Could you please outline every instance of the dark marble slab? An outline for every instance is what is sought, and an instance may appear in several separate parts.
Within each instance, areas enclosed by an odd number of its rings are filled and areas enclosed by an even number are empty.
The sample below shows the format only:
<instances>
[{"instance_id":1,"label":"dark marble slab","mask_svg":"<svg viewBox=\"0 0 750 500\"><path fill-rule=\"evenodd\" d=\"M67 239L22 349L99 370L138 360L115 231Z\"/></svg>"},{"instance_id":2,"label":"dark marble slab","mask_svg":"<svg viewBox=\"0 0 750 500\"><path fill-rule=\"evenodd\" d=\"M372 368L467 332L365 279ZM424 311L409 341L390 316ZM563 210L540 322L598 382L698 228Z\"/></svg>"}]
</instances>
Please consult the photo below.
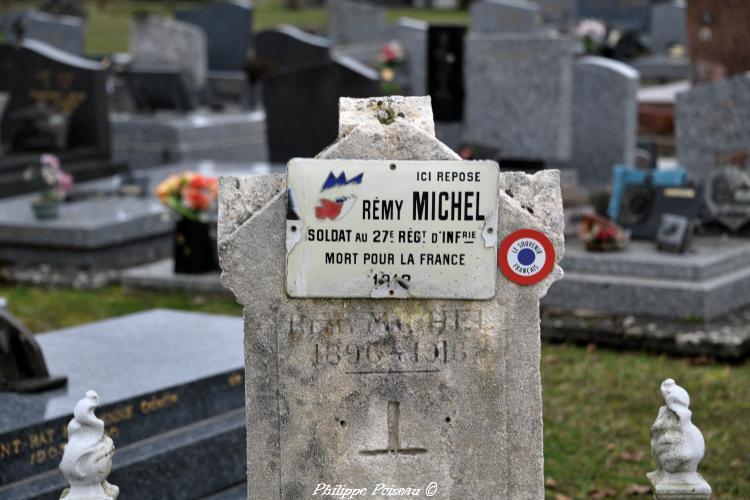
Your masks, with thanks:
<instances>
[{"instance_id":1,"label":"dark marble slab","mask_svg":"<svg viewBox=\"0 0 750 500\"><path fill-rule=\"evenodd\" d=\"M58 466L65 440L63 431L70 419L76 402L90 389L96 390L102 400L97 414L107 424L107 430L118 449L241 408L244 404L242 324L241 318L166 310L153 310L37 336L51 373L68 375L68 388L37 394L0 393L0 498L4 498L3 486L52 470Z\"/></svg>"}]
</instances>

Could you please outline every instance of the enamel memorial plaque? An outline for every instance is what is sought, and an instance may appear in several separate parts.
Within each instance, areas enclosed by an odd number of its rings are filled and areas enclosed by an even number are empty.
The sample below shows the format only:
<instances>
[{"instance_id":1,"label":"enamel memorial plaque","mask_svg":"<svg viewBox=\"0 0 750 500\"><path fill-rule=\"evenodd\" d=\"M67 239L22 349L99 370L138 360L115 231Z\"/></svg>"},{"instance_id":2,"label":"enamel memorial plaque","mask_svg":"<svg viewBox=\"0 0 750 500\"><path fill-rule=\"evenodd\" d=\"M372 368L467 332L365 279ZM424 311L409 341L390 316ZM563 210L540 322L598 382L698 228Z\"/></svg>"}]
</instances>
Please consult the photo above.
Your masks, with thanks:
<instances>
[{"instance_id":1,"label":"enamel memorial plaque","mask_svg":"<svg viewBox=\"0 0 750 500\"><path fill-rule=\"evenodd\" d=\"M491 161L416 161L292 159L288 165L288 185L286 290L291 297L489 299L495 296L497 262L496 258L498 186L498 165Z\"/></svg>"}]
</instances>

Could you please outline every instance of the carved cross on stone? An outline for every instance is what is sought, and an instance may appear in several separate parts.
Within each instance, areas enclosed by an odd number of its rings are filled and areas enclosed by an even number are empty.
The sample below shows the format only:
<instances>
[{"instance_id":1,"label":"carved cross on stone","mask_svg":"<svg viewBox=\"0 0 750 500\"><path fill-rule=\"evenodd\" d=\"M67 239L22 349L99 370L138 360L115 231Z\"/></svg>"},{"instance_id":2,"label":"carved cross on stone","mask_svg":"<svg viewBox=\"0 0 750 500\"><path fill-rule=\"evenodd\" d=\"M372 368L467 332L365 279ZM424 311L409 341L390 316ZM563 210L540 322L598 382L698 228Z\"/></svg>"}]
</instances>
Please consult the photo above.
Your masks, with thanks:
<instances>
[{"instance_id":1,"label":"carved cross on stone","mask_svg":"<svg viewBox=\"0 0 750 500\"><path fill-rule=\"evenodd\" d=\"M424 448L401 448L400 443L400 432L399 428L400 412L400 404L397 400L388 402L387 415L388 437L388 444L386 449L366 450L361 450L360 454L369 456L384 455L388 454L397 455L413 455L422 454L428 451Z\"/></svg>"}]
</instances>

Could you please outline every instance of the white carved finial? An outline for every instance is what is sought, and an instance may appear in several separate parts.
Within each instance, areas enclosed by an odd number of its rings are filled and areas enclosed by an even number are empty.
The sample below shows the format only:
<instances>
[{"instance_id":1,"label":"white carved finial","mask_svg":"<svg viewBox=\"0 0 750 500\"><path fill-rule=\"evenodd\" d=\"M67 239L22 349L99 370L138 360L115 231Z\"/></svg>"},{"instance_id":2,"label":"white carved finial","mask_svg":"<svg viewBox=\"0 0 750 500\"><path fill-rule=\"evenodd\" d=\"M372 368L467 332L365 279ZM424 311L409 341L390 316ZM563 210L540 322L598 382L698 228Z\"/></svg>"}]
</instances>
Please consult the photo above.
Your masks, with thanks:
<instances>
[{"instance_id":1,"label":"white carved finial","mask_svg":"<svg viewBox=\"0 0 750 500\"><path fill-rule=\"evenodd\" d=\"M95 416L94 410L99 403L99 398L96 392L88 391L85 397L76 404L74 411L74 417L68 425L68 442L65 446L62 460L59 468L71 487L64 490L60 498L67 500L116 500L119 493L119 488L108 483L106 479L111 470L114 451L114 445L112 439L104 433L104 422Z\"/></svg>"},{"instance_id":2,"label":"white carved finial","mask_svg":"<svg viewBox=\"0 0 750 500\"><path fill-rule=\"evenodd\" d=\"M654 498L675 500L686 499L710 499L711 487L696 471L705 451L705 444L702 432L691 422L690 399L686 390L676 384L673 379L666 379L661 385L661 393L667 405L661 407L658 416L651 429L651 443L652 453L658 468L647 475L653 487Z\"/></svg>"}]
</instances>

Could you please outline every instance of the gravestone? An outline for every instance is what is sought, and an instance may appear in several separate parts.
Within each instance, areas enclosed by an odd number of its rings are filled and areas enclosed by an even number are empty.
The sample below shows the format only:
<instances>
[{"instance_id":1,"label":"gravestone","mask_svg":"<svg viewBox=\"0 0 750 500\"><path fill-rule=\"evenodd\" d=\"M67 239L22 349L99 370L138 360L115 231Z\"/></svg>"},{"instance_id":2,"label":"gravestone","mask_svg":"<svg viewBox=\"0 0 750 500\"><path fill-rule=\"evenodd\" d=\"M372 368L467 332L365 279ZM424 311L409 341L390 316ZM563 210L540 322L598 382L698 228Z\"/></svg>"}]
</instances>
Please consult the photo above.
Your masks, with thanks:
<instances>
[{"instance_id":1,"label":"gravestone","mask_svg":"<svg viewBox=\"0 0 750 500\"><path fill-rule=\"evenodd\" d=\"M230 71L242 71L246 63L247 55L252 45L252 31L253 9L252 4L246 0L221 0L207 3L197 8L176 10L174 15L176 19L196 25L203 29L207 37L208 53L208 66L209 70Z\"/></svg>"},{"instance_id":2,"label":"gravestone","mask_svg":"<svg viewBox=\"0 0 750 500\"><path fill-rule=\"evenodd\" d=\"M219 243L223 282L245 308L246 402L248 442L248 498L306 498L337 487L368 489L366 495L389 495L382 487L410 487L439 498L540 498L544 495L538 300L561 274L560 268L532 287L516 285L496 272L495 244L518 228L529 227L545 231L560 257L563 251L562 208L557 171L542 171L531 177L518 172L499 175L497 218L462 223L476 229L470 244L482 246L466 271L478 281L456 277L452 286L431 269L412 265L411 279L393 276L373 283L368 273L348 272L346 266L326 266L329 272L306 282L305 259L294 269L285 266L298 249L314 249L314 242L296 236L326 225L308 217L320 185L303 183L305 194L298 190L302 164L290 164L288 181L296 193L288 198L284 177L220 178ZM309 163L320 174L321 165L330 165L331 181L348 201L354 193L365 207L363 190L382 183L390 172L397 176L401 189L408 189L410 169L430 173L496 171L493 162L458 163L459 156L435 139L429 97L411 98L341 99L338 140L316 157L331 163ZM322 296L347 296L347 287L354 286L355 296L405 297L412 293L422 299L322 298L291 298L285 291L286 278L301 286L332 286ZM379 220L361 227L395 228L400 222ZM389 252L397 243L371 243L372 252ZM428 251L431 246L412 242L410 251ZM425 229L437 227L431 222L410 226ZM335 247L345 252L351 245L338 242ZM449 266L440 271L450 275L458 270ZM493 174L480 179L491 186ZM317 263L308 271L321 273ZM351 159L381 160L367 163Z\"/></svg>"},{"instance_id":3,"label":"gravestone","mask_svg":"<svg viewBox=\"0 0 750 500\"><path fill-rule=\"evenodd\" d=\"M205 31L192 24L164 17L153 15L137 15L132 18L130 28L130 50L133 66L158 66L162 65L177 66L182 70L191 91L197 92L204 88L207 81L208 57Z\"/></svg>"},{"instance_id":4,"label":"gravestone","mask_svg":"<svg viewBox=\"0 0 750 500\"><path fill-rule=\"evenodd\" d=\"M711 171L718 167L732 165L748 170L750 166L750 73L726 79L718 82L696 86L685 92L677 95L675 106L675 135L679 164L697 179L707 179Z\"/></svg>"},{"instance_id":5,"label":"gravestone","mask_svg":"<svg viewBox=\"0 0 750 500\"><path fill-rule=\"evenodd\" d=\"M571 106L573 95L573 63L574 43L566 39L536 35L513 34L509 35L470 33L466 40L465 58L466 91L464 141L469 144L490 148L498 152L501 159L527 161L568 161L571 151Z\"/></svg>"},{"instance_id":6,"label":"gravestone","mask_svg":"<svg viewBox=\"0 0 750 500\"><path fill-rule=\"evenodd\" d=\"M427 62L428 82L428 93L432 99L433 113L436 121L459 122L463 119L464 89L464 40L466 32L466 28L462 26L430 26L428 32L428 57Z\"/></svg>"},{"instance_id":7,"label":"gravestone","mask_svg":"<svg viewBox=\"0 0 750 500\"><path fill-rule=\"evenodd\" d=\"M418 96L427 94L427 55L428 33L428 24L421 20L406 18L399 18L394 27L394 38L400 42L404 49L406 56L408 67L409 80L411 88L411 94Z\"/></svg>"},{"instance_id":8,"label":"gravestone","mask_svg":"<svg viewBox=\"0 0 750 500\"><path fill-rule=\"evenodd\" d=\"M743 0L690 0L687 4L687 14L689 50L693 68L693 80L697 82L713 81L750 71L750 32L747 28L747 21L750 17L750 3Z\"/></svg>"},{"instance_id":9,"label":"gravestone","mask_svg":"<svg viewBox=\"0 0 750 500\"><path fill-rule=\"evenodd\" d=\"M10 98L2 118L1 133L6 155L0 162L0 196L17 195L35 188L23 180L23 172L41 151L33 149L31 138L44 135L44 131L29 129L27 117L35 113L45 116L59 116L68 124L63 151L56 151L66 171L72 173L77 181L110 175L119 169L110 163L110 132L106 86L106 68L99 63L69 54L37 41L27 40L20 46L0 45L0 92L9 92Z\"/></svg>"},{"instance_id":10,"label":"gravestone","mask_svg":"<svg viewBox=\"0 0 750 500\"><path fill-rule=\"evenodd\" d=\"M532 33L539 30L543 24L539 6L535 2L524 0L480 0L471 4L470 11L470 24L472 32L524 33Z\"/></svg>"},{"instance_id":11,"label":"gravestone","mask_svg":"<svg viewBox=\"0 0 750 500\"><path fill-rule=\"evenodd\" d=\"M535 0L541 10L543 22L546 25L555 27L561 32L565 33L572 32L575 28L577 20L577 14L578 0Z\"/></svg>"},{"instance_id":12,"label":"gravestone","mask_svg":"<svg viewBox=\"0 0 750 500\"><path fill-rule=\"evenodd\" d=\"M327 36L339 44L378 41L383 37L386 30L386 10L382 7L362 1L348 0L328 0L326 4L327 28Z\"/></svg>"},{"instance_id":13,"label":"gravestone","mask_svg":"<svg viewBox=\"0 0 750 500\"><path fill-rule=\"evenodd\" d=\"M646 32L648 28L651 4L652 0L579 0L578 5L578 18L581 19L591 18L600 20L604 22L609 26L621 30L634 31L640 33Z\"/></svg>"},{"instance_id":14,"label":"gravestone","mask_svg":"<svg viewBox=\"0 0 750 500\"><path fill-rule=\"evenodd\" d=\"M332 47L330 40L307 33L293 26L284 25L272 29L264 30L256 34L255 41L256 56L267 73L272 73L282 68L288 68L300 65L326 63L330 62L330 51Z\"/></svg>"},{"instance_id":15,"label":"gravestone","mask_svg":"<svg viewBox=\"0 0 750 500\"><path fill-rule=\"evenodd\" d=\"M3 32L5 41L11 43L17 43L23 39L36 40L50 45L65 52L80 56L84 55L84 22L81 18L63 15L57 15L36 11L26 11L24 12L13 12L6 14L3 18Z\"/></svg>"},{"instance_id":16,"label":"gravestone","mask_svg":"<svg viewBox=\"0 0 750 500\"><path fill-rule=\"evenodd\" d=\"M676 45L680 45L687 49L687 17L685 3L676 1L660 3L653 4L650 31L651 52L659 54L667 54L670 48Z\"/></svg>"},{"instance_id":17,"label":"gravestone","mask_svg":"<svg viewBox=\"0 0 750 500\"><path fill-rule=\"evenodd\" d=\"M328 62L297 65L279 68L263 80L263 100L266 111L269 157L271 162L285 162L294 157L311 156L334 140L336 136L337 104L340 97L345 96L361 97L377 93L379 89L379 80L377 72L346 56L331 55Z\"/></svg>"},{"instance_id":18,"label":"gravestone","mask_svg":"<svg viewBox=\"0 0 750 500\"><path fill-rule=\"evenodd\" d=\"M603 187L611 181L613 166L618 164L633 165L635 160L637 121L637 95L639 84L639 73L629 66L613 60L597 57L585 57L575 62L574 69L573 126L572 153L570 163L578 172L578 177L582 184L589 187Z\"/></svg>"},{"instance_id":19,"label":"gravestone","mask_svg":"<svg viewBox=\"0 0 750 500\"><path fill-rule=\"evenodd\" d=\"M67 483L58 470L66 440L67 425L76 402L92 386L102 396L97 413L117 449L109 481L122 489L121 498L204 498L244 482L246 465L244 449L245 442L241 320L236 317L156 309L103 321L45 333L36 337L44 352L51 372L68 374L68 388L39 394L0 393L0 496L7 500L57 499Z\"/></svg>"},{"instance_id":20,"label":"gravestone","mask_svg":"<svg viewBox=\"0 0 750 500\"><path fill-rule=\"evenodd\" d=\"M192 111L196 107L194 95L189 90L183 73L179 67L166 67L161 65L152 67L138 66L129 68L123 75L123 79L129 91L135 110L145 112L152 112L158 110L174 110L182 112Z\"/></svg>"}]
</instances>

